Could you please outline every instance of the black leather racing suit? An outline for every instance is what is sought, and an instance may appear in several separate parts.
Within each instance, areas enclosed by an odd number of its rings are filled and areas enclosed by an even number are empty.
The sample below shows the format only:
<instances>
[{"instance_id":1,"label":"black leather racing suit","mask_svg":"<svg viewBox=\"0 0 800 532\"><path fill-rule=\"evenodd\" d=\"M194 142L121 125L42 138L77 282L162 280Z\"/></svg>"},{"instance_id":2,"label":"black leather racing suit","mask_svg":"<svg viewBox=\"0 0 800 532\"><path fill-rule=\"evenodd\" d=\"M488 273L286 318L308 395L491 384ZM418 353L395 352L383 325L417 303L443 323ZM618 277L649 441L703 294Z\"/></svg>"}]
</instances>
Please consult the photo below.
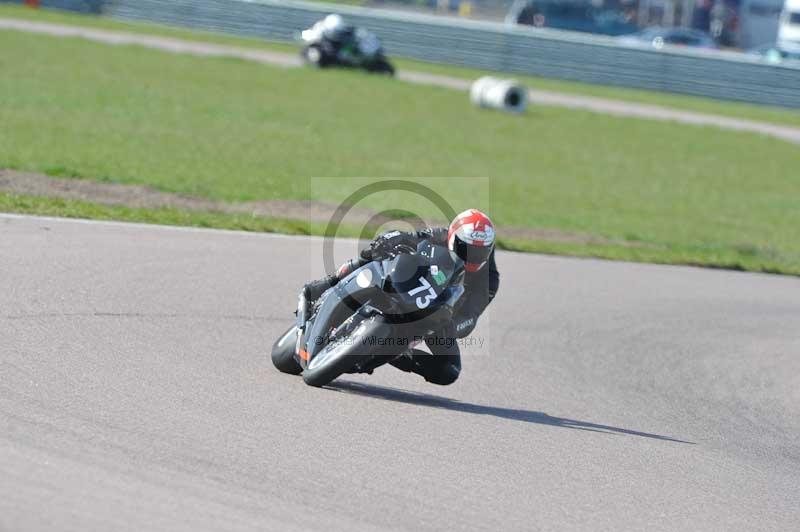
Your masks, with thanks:
<instances>
[{"instance_id":1,"label":"black leather racing suit","mask_svg":"<svg viewBox=\"0 0 800 532\"><path fill-rule=\"evenodd\" d=\"M436 335L426 340L427 345L433 356L416 349L408 356L401 357L391 363L402 370L420 374L429 382L442 385L452 384L458 377L461 369L460 351L457 339L467 337L473 330L479 317L494 298L499 288L499 276L493 251L488 260L486 265L476 272L465 272L464 284L465 292L456 308L452 322ZM316 300L328 287L332 286L356 269L372 260L381 260L389 252L403 246L415 248L420 241L426 239L437 245L447 246L447 228L427 228L414 233L394 231L379 236L366 248L361 251L359 258L350 260L341 266L335 275L306 285L305 292L307 301Z\"/></svg>"},{"instance_id":2,"label":"black leather racing suit","mask_svg":"<svg viewBox=\"0 0 800 532\"><path fill-rule=\"evenodd\" d=\"M333 58L338 59L341 51L346 48L350 50L356 45L355 40L356 27L348 25L335 33L328 32L323 35L324 41L322 45L328 55Z\"/></svg>"}]
</instances>

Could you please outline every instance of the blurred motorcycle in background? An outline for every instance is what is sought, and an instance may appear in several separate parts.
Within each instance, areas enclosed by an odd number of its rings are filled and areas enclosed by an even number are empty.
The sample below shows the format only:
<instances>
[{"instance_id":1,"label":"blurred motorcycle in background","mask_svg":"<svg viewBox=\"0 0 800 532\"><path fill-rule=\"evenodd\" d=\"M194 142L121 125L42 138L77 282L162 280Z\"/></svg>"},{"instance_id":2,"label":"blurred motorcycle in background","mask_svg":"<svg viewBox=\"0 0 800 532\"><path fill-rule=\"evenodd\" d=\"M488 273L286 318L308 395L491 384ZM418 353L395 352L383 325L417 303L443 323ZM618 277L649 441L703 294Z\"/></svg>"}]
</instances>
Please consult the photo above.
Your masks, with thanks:
<instances>
[{"instance_id":1,"label":"blurred motorcycle in background","mask_svg":"<svg viewBox=\"0 0 800 532\"><path fill-rule=\"evenodd\" d=\"M382 45L375 34L363 27L358 27L345 23L341 16L332 14L317 22L310 28L303 30L299 36L304 45L300 55L306 64L320 68L332 66L359 68L372 72L394 75L394 68L384 55Z\"/></svg>"}]
</instances>

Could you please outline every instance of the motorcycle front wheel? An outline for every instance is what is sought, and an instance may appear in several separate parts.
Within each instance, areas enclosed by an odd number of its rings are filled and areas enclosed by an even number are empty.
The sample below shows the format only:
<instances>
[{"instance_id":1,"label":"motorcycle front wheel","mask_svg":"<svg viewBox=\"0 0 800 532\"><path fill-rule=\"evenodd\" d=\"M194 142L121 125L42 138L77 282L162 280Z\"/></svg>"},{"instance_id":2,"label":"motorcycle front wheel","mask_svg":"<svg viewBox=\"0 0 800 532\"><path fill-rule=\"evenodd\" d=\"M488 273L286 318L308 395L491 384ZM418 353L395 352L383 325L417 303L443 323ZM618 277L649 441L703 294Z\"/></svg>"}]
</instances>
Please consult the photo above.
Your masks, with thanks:
<instances>
[{"instance_id":1,"label":"motorcycle front wheel","mask_svg":"<svg viewBox=\"0 0 800 532\"><path fill-rule=\"evenodd\" d=\"M326 346L310 360L306 368L303 372L303 379L306 384L316 387L321 387L328 384L357 365L377 355L384 355L385 347L380 343L391 336L393 327L379 318L374 316L365 320L349 335Z\"/></svg>"},{"instance_id":2,"label":"motorcycle front wheel","mask_svg":"<svg viewBox=\"0 0 800 532\"><path fill-rule=\"evenodd\" d=\"M328 61L321 47L317 45L309 45L302 49L301 56L304 62L309 65L320 68L327 66Z\"/></svg>"}]
</instances>

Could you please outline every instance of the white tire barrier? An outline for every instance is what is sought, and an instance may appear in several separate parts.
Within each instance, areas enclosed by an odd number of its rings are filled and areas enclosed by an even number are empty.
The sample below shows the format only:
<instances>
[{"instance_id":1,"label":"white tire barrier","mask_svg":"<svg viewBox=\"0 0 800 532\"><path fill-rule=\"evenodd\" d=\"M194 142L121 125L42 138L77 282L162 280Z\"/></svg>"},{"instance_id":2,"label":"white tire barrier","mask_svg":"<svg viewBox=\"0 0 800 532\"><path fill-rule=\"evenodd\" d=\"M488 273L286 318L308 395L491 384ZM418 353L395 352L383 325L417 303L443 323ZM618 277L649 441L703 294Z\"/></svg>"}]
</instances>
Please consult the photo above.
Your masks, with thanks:
<instances>
[{"instance_id":1,"label":"white tire barrier","mask_svg":"<svg viewBox=\"0 0 800 532\"><path fill-rule=\"evenodd\" d=\"M502 110L514 113L521 113L525 111L528 102L527 93L527 89L514 80L508 79L501 79L487 76L480 78L473 83L470 90L470 99L474 106Z\"/></svg>"}]
</instances>

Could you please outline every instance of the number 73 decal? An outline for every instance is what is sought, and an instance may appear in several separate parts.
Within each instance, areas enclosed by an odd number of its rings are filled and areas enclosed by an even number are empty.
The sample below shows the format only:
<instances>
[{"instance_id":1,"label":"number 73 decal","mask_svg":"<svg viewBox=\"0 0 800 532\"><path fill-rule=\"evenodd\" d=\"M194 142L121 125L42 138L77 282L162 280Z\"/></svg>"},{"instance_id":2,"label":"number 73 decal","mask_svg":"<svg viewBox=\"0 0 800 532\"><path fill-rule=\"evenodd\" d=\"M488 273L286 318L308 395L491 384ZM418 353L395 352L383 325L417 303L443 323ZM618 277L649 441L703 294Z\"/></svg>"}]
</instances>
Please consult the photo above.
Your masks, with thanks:
<instances>
[{"instance_id":1,"label":"number 73 decal","mask_svg":"<svg viewBox=\"0 0 800 532\"><path fill-rule=\"evenodd\" d=\"M422 296L417 297L415 301L418 308L423 309L429 306L431 301L436 298L437 294L430 284L423 276L419 278L420 285L408 292L409 296L414 296L422 292L428 291Z\"/></svg>"}]
</instances>

